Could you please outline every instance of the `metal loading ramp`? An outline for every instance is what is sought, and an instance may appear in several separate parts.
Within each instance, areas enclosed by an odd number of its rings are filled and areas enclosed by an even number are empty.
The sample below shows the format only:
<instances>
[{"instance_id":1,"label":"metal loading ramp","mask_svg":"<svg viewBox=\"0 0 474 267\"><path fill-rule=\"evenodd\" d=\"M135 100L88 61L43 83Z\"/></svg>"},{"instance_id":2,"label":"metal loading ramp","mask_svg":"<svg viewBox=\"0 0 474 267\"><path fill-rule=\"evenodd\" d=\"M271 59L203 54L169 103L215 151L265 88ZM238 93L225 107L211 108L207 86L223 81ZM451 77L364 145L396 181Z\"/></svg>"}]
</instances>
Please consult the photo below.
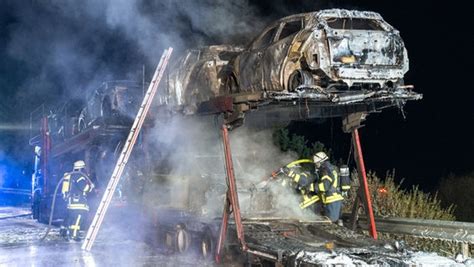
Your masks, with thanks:
<instances>
[{"instance_id":1,"label":"metal loading ramp","mask_svg":"<svg viewBox=\"0 0 474 267\"><path fill-rule=\"evenodd\" d=\"M260 261L262 258L271 261L280 263L286 266L299 266L302 264L321 264L324 256L346 255L353 259L363 262L371 262L375 264L401 264L408 256L381 241L375 240L365 235L350 230L344 227L327 222L322 221L308 222L303 222L296 220L244 220L243 224L245 236L245 240L248 248L247 252L254 257L256 261ZM229 225L231 233L236 231L235 225L232 221Z\"/></svg>"}]
</instances>

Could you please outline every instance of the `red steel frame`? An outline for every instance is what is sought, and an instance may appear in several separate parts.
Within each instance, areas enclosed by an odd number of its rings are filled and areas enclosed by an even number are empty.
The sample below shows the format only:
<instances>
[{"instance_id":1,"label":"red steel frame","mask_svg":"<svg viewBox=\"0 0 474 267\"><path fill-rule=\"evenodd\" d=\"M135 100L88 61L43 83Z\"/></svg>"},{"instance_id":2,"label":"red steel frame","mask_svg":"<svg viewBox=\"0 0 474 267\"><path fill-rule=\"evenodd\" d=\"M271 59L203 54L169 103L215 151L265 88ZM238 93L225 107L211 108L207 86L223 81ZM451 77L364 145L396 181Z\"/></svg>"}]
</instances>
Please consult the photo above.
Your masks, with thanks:
<instances>
[{"instance_id":1,"label":"red steel frame","mask_svg":"<svg viewBox=\"0 0 474 267\"><path fill-rule=\"evenodd\" d=\"M361 189L365 198L366 210L367 215L369 219L370 226L369 231L371 236L375 239L377 239L377 233L372 206L370 194L367 179L365 167L359 135L357 127L352 130L352 137L355 150L354 156L357 163L357 165L362 184L362 188Z\"/></svg>"},{"instance_id":2,"label":"red steel frame","mask_svg":"<svg viewBox=\"0 0 474 267\"><path fill-rule=\"evenodd\" d=\"M228 188L227 192L222 221L220 229L220 233L216 248L215 260L218 264L221 259L221 254L224 242L225 242L227 232L228 222L231 213L233 213L236 226L237 234L237 238L240 240L241 248L244 252L248 250L244 237L244 232L242 223L239 203L235 178L234 171L227 126L223 125L221 130L222 132L226 171L226 179Z\"/></svg>"}]
</instances>

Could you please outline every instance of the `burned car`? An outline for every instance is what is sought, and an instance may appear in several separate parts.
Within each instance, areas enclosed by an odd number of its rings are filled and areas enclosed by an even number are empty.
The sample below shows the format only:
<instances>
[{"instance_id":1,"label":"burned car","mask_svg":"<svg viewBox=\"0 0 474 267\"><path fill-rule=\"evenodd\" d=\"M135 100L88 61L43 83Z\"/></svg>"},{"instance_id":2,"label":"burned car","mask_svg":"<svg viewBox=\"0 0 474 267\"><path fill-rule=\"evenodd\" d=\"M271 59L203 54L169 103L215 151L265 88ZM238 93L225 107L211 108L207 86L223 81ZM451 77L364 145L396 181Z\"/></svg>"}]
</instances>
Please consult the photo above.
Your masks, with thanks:
<instances>
[{"instance_id":1,"label":"burned car","mask_svg":"<svg viewBox=\"0 0 474 267\"><path fill-rule=\"evenodd\" d=\"M87 97L87 102L81 111L78 121L78 130L81 131L95 124L117 125L130 126L133 122L134 118L143 99L145 90L143 84L134 81L124 80L118 80L116 81L109 81L105 82L95 90L92 91Z\"/></svg>"},{"instance_id":2,"label":"burned car","mask_svg":"<svg viewBox=\"0 0 474 267\"><path fill-rule=\"evenodd\" d=\"M252 42L248 48L233 60L227 83L227 91L232 93L245 92L263 92L269 97L285 98L300 97L318 98L335 102L346 102L358 101L371 97L394 94L402 90L409 95L405 89L412 87L404 85L403 78L409 67L407 52L398 31L382 19L380 15L374 12L331 9L317 12L293 15L279 20L269 26Z\"/></svg>"},{"instance_id":3,"label":"burned car","mask_svg":"<svg viewBox=\"0 0 474 267\"><path fill-rule=\"evenodd\" d=\"M159 103L168 105L174 107L186 114L194 114L198 109L200 104L210 100L223 94L222 89L225 76L225 69L229 61L236 56L239 52L243 51L243 47L227 45L215 45L187 50L180 57L170 63L170 69L167 82L162 84L166 87L158 93Z\"/></svg>"},{"instance_id":4,"label":"burned car","mask_svg":"<svg viewBox=\"0 0 474 267\"><path fill-rule=\"evenodd\" d=\"M50 109L47 115L48 121L48 125L50 133L51 138L55 141L63 141L71 137L79 132L78 123L81 111L85 104L83 99L71 99L61 103L55 107Z\"/></svg>"}]
</instances>

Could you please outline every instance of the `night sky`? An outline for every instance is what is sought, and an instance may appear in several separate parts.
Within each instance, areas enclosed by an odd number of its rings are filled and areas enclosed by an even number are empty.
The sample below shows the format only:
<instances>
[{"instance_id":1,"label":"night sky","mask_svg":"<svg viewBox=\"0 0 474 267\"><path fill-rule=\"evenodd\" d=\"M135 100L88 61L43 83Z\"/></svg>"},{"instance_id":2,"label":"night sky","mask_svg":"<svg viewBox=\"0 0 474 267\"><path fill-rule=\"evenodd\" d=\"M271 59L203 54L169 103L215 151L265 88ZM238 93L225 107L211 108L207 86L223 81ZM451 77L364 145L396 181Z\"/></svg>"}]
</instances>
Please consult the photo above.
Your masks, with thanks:
<instances>
[{"instance_id":1,"label":"night sky","mask_svg":"<svg viewBox=\"0 0 474 267\"><path fill-rule=\"evenodd\" d=\"M0 4L0 174L15 168L15 173L28 168L27 162L32 158L32 148L27 145L27 131L17 129L27 125L29 112L43 102L51 104L63 99L82 96L84 90L109 79L140 78L142 65L151 70L163 48L169 44L178 50L199 45L226 43L247 43L268 23L283 16L326 8L342 8L377 11L389 23L399 30L407 48L410 61L410 69L405 78L406 84L414 84L417 92L423 93L424 100L408 103L405 109L406 119L395 109L370 116L361 133L367 168L382 173L396 168L397 178L404 178L407 185L420 184L426 191L435 189L439 179L451 173L460 174L473 172L472 155L474 148L473 130L474 96L471 79L473 75L473 24L467 7L445 1L438 4L415 1L328 1L288 0L248 1L244 0L232 1L139 1L134 5L129 1L66 1L50 0L10 1L4 0ZM314 134L310 139L330 140L330 144L347 143L348 136L338 133L332 133L326 128L324 137ZM294 126L295 132L312 135L312 124ZM331 122L334 127L333 132L340 132L340 122Z\"/></svg>"}]
</instances>

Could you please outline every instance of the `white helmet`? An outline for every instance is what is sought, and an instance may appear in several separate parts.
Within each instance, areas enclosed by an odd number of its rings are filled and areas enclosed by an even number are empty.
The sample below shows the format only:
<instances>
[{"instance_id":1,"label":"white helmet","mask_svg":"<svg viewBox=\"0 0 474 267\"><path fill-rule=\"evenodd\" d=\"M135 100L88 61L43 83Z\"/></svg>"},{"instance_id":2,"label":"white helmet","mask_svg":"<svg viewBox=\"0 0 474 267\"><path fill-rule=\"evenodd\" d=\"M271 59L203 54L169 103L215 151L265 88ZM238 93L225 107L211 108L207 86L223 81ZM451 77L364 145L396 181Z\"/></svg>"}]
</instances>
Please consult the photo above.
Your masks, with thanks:
<instances>
[{"instance_id":1,"label":"white helmet","mask_svg":"<svg viewBox=\"0 0 474 267\"><path fill-rule=\"evenodd\" d=\"M85 162L83 160L79 160L79 161L74 162L74 170L79 170L85 168L86 166Z\"/></svg>"},{"instance_id":2,"label":"white helmet","mask_svg":"<svg viewBox=\"0 0 474 267\"><path fill-rule=\"evenodd\" d=\"M321 163L328 159L328 156L323 152L320 152L316 153L313 157L313 161L316 165L317 164Z\"/></svg>"}]
</instances>

